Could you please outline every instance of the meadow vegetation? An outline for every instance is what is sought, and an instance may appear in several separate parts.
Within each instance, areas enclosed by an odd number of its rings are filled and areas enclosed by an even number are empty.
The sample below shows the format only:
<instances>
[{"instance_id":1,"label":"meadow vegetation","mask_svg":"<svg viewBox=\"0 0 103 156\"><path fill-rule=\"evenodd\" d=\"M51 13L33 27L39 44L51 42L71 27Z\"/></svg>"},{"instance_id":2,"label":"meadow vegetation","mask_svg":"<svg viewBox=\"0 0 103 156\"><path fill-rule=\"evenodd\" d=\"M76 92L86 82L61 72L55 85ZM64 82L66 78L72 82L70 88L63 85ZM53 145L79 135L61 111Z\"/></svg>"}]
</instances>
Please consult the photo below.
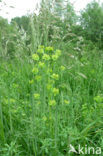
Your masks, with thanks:
<instances>
[{"instance_id":1,"label":"meadow vegetation","mask_svg":"<svg viewBox=\"0 0 103 156\"><path fill-rule=\"evenodd\" d=\"M80 16L77 16L70 2L64 4L62 0L60 2L56 1L53 3L49 0L41 2L41 7L39 11L39 15L34 14L12 19L9 24L7 20L0 17L0 156L69 156L78 155L75 153L69 153L70 148L69 145L73 145L77 151L78 145L79 143L84 148L86 144L89 147L100 147L103 152L103 19L103 7L94 1L89 4L84 11L82 11Z\"/></svg>"}]
</instances>

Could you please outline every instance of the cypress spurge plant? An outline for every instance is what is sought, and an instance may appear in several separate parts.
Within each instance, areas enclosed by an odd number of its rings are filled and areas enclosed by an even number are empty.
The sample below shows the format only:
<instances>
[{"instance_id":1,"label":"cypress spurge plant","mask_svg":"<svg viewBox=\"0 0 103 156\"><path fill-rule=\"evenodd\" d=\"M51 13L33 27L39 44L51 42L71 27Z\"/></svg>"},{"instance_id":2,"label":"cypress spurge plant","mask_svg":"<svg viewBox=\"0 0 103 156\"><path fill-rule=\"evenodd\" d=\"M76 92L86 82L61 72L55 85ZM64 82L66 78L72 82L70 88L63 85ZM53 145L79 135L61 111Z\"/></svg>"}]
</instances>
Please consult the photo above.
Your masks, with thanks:
<instances>
[{"instance_id":1,"label":"cypress spurge plant","mask_svg":"<svg viewBox=\"0 0 103 156\"><path fill-rule=\"evenodd\" d=\"M33 64L33 68L31 69L32 77L29 82L29 85L30 83L32 89L31 93L32 101L31 100L32 106L32 123L31 121L32 134L36 133L38 134L34 137L36 138L37 136L36 143L34 140L33 143L34 152L36 155L41 153L40 152L45 154L49 152L49 150L53 150L55 155L56 153L57 155L58 147L57 149L58 143L58 138L59 124L58 126L61 117L60 116L59 109L60 105L64 103L64 104L68 105L70 103L64 98L63 102L61 96L61 91L59 86L62 86L63 73L64 73L66 69L63 65L59 65L61 54L61 50L57 49L58 50L54 50L54 48L49 46L50 47L39 46L37 52L32 55ZM39 128L35 130L34 129L35 126ZM38 140L40 141L38 145ZM39 127L40 128L42 129L40 131Z\"/></svg>"}]
</instances>

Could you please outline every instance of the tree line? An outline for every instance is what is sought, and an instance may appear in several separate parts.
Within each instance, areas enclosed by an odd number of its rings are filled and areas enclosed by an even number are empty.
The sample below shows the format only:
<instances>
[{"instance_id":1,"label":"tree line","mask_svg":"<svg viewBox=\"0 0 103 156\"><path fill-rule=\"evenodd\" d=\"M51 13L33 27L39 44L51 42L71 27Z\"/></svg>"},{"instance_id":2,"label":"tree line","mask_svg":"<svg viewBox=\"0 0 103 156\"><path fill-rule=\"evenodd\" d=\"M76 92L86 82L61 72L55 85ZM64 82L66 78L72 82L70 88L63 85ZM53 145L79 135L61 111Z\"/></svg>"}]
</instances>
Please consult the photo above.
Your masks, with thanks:
<instances>
[{"instance_id":1,"label":"tree line","mask_svg":"<svg viewBox=\"0 0 103 156\"><path fill-rule=\"evenodd\" d=\"M10 23L9 24L7 20L0 16L0 56L7 56L14 57L16 54L17 56L25 54L30 55L33 51L37 49L40 44L45 46L53 44L55 46L57 46L58 41L59 42L61 46L63 44L68 45L71 41L73 45L78 43L78 38L82 37L83 38L83 42L95 45L96 46L100 49L102 49L103 47L103 4L99 4L98 2L94 1L93 1L87 5L85 9L81 11L79 17L76 13L73 6L72 5L69 1L65 2L62 0L57 0L53 1L49 0L47 1L43 0L41 1L41 5L38 16L34 12L34 14L27 15L20 17L16 17L12 19Z\"/></svg>"}]
</instances>

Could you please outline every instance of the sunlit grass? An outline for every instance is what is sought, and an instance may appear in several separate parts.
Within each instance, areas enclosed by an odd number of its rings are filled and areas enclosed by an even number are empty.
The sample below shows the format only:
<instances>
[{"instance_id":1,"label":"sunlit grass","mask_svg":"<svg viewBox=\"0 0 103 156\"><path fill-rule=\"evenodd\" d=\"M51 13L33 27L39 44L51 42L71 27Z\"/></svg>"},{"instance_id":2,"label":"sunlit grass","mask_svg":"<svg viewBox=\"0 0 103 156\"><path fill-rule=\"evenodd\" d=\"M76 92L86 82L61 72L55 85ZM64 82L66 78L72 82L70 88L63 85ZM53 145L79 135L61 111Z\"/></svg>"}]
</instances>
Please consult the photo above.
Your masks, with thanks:
<instances>
[{"instance_id":1,"label":"sunlit grass","mask_svg":"<svg viewBox=\"0 0 103 156\"><path fill-rule=\"evenodd\" d=\"M1 75L0 80L0 90L1 94L0 99L0 123L1 127L0 131L1 145L1 151L0 149L2 155L28 155L32 156L35 152L35 155L66 155L69 151L69 143L73 144L75 147L79 144L85 145L85 144L89 145L98 146L102 147L101 141L102 137L102 103L103 97L102 93L103 89L102 84L102 78L103 74L102 69L102 61L99 56L94 59L91 53L91 57L87 60L85 55L81 60L69 57L68 58L68 63L62 64L62 52L53 48L49 48L41 47L41 49L37 50L37 53L33 54L30 58L22 60L21 61L17 60L7 62L3 61L1 65L0 71Z\"/></svg>"}]
</instances>

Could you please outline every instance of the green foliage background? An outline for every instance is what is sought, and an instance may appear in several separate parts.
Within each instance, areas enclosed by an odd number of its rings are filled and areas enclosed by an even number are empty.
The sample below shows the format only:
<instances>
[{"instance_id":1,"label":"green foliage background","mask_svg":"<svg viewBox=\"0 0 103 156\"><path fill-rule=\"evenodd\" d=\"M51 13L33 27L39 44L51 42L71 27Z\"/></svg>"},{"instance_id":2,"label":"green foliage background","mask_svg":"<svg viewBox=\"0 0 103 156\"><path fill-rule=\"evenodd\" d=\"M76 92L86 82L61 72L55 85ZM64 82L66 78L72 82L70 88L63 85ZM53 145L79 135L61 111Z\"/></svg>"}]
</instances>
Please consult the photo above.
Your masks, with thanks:
<instances>
[{"instance_id":1,"label":"green foliage background","mask_svg":"<svg viewBox=\"0 0 103 156\"><path fill-rule=\"evenodd\" d=\"M80 16L77 16L70 2L64 3L64 1L59 1L55 0L54 3L50 0L42 0L39 15L33 14L12 19L9 24L7 20L0 17L0 156L56 156L73 155L73 153L69 153L69 145L72 144L78 152L78 143L84 148L86 144L89 147L100 147L103 152L103 120L102 122L103 114L103 6L94 1L87 5L86 9L81 12Z\"/></svg>"}]
</instances>

